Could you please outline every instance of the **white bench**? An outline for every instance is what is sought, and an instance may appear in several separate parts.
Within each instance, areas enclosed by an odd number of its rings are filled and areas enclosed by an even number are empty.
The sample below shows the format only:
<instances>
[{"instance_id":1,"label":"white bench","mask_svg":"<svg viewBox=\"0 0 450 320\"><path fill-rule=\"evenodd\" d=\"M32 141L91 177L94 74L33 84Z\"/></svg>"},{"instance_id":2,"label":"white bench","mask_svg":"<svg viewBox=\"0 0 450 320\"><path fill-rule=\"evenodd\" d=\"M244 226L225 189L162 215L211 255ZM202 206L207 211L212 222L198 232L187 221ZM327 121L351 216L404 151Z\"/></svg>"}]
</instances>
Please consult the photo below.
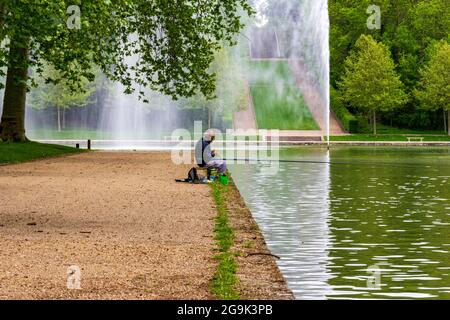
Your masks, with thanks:
<instances>
[{"instance_id":1,"label":"white bench","mask_svg":"<svg viewBox=\"0 0 450 320\"><path fill-rule=\"evenodd\" d=\"M407 137L409 143L413 141L418 141L423 142L424 138L425 137L409 136L411 137Z\"/></svg>"}]
</instances>

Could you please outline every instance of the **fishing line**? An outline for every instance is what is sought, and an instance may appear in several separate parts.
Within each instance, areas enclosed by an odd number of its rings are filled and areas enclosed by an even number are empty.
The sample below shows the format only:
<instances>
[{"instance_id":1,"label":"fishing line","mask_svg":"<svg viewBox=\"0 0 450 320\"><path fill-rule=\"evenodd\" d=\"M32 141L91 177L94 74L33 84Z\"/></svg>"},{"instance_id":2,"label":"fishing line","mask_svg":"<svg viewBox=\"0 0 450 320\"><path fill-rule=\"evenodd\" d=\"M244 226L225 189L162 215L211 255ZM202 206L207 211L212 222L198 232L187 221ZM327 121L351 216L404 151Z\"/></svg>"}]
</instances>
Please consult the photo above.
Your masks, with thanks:
<instances>
[{"instance_id":1,"label":"fishing line","mask_svg":"<svg viewBox=\"0 0 450 320\"><path fill-rule=\"evenodd\" d=\"M239 158L226 158L221 160L230 161L234 161L257 162L268 162L291 163L317 164L341 165L358 165L379 166L388 167L386 166L395 167L423 167L427 168L432 167L428 165L424 166L417 164L399 164L385 163L377 162L379 163L363 162L340 162L330 161L308 160L281 160L261 159Z\"/></svg>"}]
</instances>

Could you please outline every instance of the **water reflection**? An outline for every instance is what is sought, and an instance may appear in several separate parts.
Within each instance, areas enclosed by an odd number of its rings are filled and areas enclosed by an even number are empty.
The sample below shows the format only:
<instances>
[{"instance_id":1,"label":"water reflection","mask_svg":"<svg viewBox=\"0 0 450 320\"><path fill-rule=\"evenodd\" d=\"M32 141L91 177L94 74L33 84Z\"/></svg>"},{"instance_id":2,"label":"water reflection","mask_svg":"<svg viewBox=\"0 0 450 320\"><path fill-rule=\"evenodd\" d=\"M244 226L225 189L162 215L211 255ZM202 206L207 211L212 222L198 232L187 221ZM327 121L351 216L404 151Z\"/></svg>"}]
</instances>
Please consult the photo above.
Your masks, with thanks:
<instances>
[{"instance_id":1,"label":"water reflection","mask_svg":"<svg viewBox=\"0 0 450 320\"><path fill-rule=\"evenodd\" d=\"M331 290L328 283L332 275L327 271L328 249L330 245L329 212L328 200L330 177L329 164L291 164L281 164L278 175L265 175L264 164L256 165L237 165L232 167L233 177L242 192L263 232L270 249L283 257L279 262L285 276L289 281L298 298L324 298L327 292ZM310 154L311 159L329 162L329 156L327 152L319 149Z\"/></svg>"},{"instance_id":2,"label":"water reflection","mask_svg":"<svg viewBox=\"0 0 450 320\"><path fill-rule=\"evenodd\" d=\"M299 163L283 163L277 176L268 176L261 169L262 165L237 165L231 168L235 181L259 224L272 251L282 257L279 265L297 299L338 298L450 298L450 187L450 149L432 149L336 148L329 154L325 149L293 148L282 151L280 158L353 163L336 165ZM379 269L379 287L368 286L368 281L373 274L367 271L375 266Z\"/></svg>"}]
</instances>

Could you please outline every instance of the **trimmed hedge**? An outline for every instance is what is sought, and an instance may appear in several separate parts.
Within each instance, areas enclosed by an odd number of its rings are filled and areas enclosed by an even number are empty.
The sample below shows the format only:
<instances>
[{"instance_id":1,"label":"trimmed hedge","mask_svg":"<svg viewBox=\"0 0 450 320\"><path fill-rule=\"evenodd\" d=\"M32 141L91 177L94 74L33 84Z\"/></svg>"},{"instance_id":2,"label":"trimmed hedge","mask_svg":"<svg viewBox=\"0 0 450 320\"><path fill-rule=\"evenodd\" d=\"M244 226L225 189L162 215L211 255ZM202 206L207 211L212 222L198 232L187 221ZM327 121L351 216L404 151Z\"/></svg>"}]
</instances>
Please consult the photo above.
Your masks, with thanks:
<instances>
[{"instance_id":1,"label":"trimmed hedge","mask_svg":"<svg viewBox=\"0 0 450 320\"><path fill-rule=\"evenodd\" d=\"M337 117L346 131L350 133L354 133L358 132L359 122L357 118L351 113L347 109L340 99L339 96L339 92L334 88L330 86L330 105L331 109Z\"/></svg>"}]
</instances>

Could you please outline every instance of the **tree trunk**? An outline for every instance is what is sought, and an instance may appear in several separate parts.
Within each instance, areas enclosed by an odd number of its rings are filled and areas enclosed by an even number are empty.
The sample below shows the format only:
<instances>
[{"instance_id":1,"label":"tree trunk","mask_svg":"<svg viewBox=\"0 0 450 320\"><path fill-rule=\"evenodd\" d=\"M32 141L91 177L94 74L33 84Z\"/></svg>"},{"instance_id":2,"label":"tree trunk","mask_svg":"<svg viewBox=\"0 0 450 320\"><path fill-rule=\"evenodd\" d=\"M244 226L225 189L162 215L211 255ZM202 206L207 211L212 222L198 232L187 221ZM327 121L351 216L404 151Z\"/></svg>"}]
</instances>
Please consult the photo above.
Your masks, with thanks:
<instances>
[{"instance_id":1,"label":"tree trunk","mask_svg":"<svg viewBox=\"0 0 450 320\"><path fill-rule=\"evenodd\" d=\"M60 107L57 107L57 122L58 132L61 132L61 114Z\"/></svg>"},{"instance_id":2,"label":"tree trunk","mask_svg":"<svg viewBox=\"0 0 450 320\"><path fill-rule=\"evenodd\" d=\"M25 134L25 113L28 71L28 50L27 46L24 42L28 43L28 41L15 41L11 38L10 46L9 59L3 106L3 112L0 124L0 141L21 142L27 141Z\"/></svg>"},{"instance_id":3,"label":"tree trunk","mask_svg":"<svg viewBox=\"0 0 450 320\"><path fill-rule=\"evenodd\" d=\"M450 137L450 110L447 110L448 122L447 128L448 130L448 134Z\"/></svg>"},{"instance_id":4,"label":"tree trunk","mask_svg":"<svg viewBox=\"0 0 450 320\"><path fill-rule=\"evenodd\" d=\"M66 110L67 109L63 108L62 113L62 129L64 130L66 127Z\"/></svg>"},{"instance_id":5,"label":"tree trunk","mask_svg":"<svg viewBox=\"0 0 450 320\"><path fill-rule=\"evenodd\" d=\"M443 109L443 118L444 128L444 132L447 132L447 118L446 111L447 110Z\"/></svg>"},{"instance_id":6,"label":"tree trunk","mask_svg":"<svg viewBox=\"0 0 450 320\"><path fill-rule=\"evenodd\" d=\"M376 120L376 112L377 111L373 110L373 129L374 135L377 135L377 131Z\"/></svg>"}]
</instances>

